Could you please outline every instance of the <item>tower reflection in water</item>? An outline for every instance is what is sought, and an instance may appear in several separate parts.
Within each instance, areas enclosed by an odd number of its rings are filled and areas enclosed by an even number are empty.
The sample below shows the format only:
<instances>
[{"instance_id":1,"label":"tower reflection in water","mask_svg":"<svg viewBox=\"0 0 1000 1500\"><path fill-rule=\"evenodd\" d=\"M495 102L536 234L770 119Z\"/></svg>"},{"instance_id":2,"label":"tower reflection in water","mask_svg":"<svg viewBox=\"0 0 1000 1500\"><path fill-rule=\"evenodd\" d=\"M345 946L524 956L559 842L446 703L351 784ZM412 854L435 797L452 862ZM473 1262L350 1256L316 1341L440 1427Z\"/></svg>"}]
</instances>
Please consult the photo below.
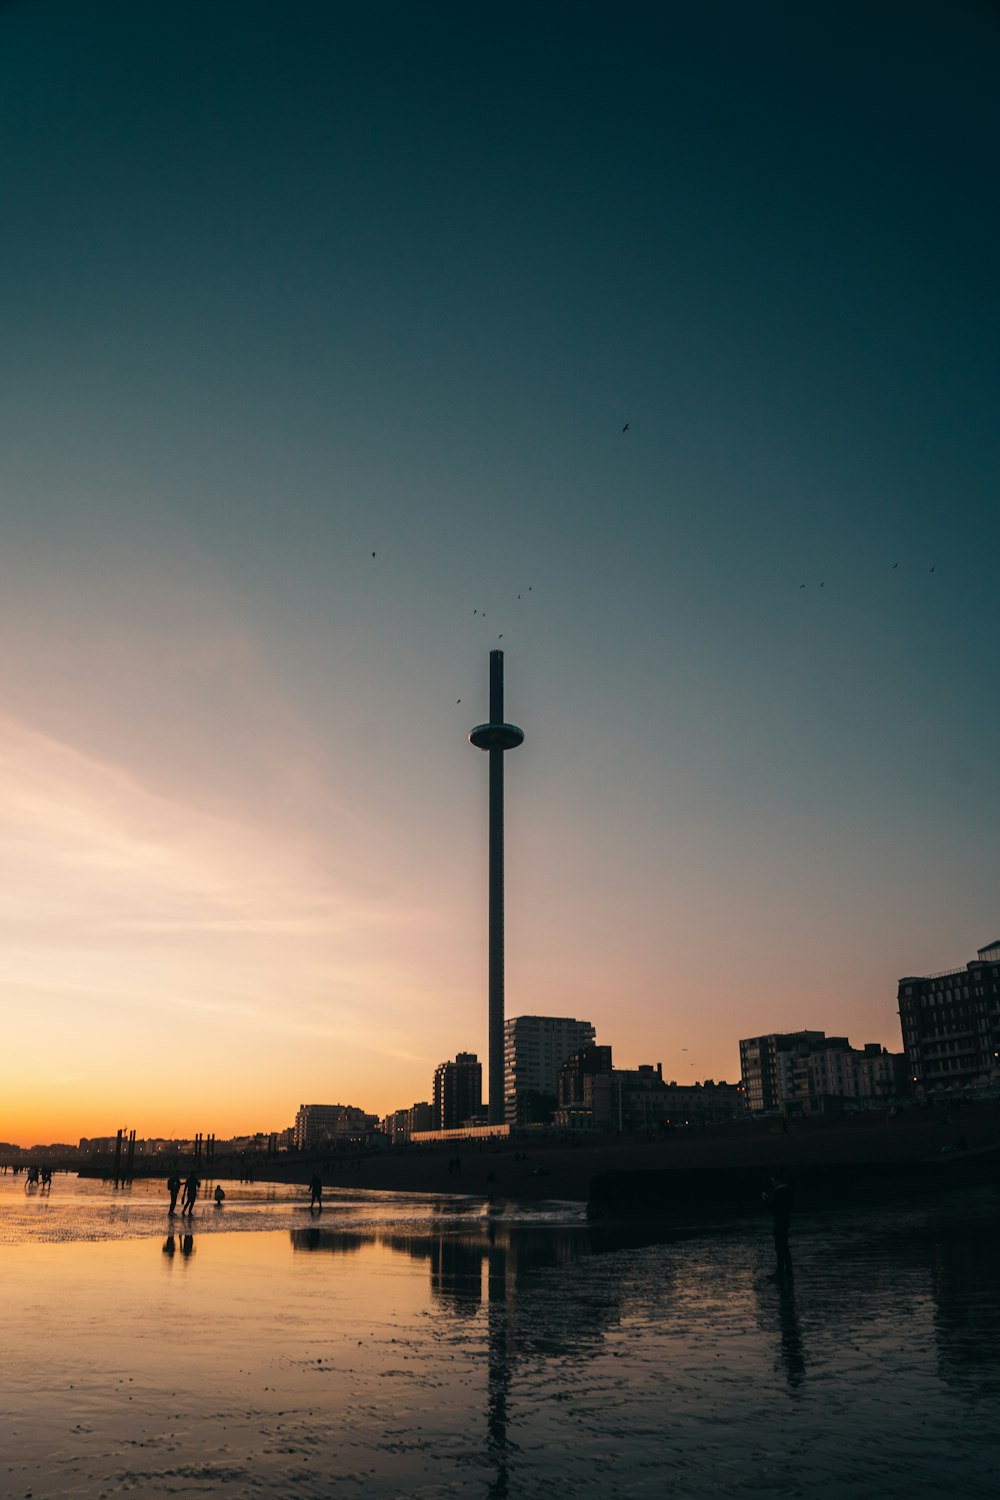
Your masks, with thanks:
<instances>
[{"instance_id":1,"label":"tower reflection in water","mask_svg":"<svg viewBox=\"0 0 1000 1500\"><path fill-rule=\"evenodd\" d=\"M620 1315L617 1298L589 1307L587 1318L560 1323L531 1324L518 1318L518 1292L527 1276L564 1265L596 1250L598 1233L587 1226L533 1227L486 1220L467 1226L430 1231L301 1229L290 1231L293 1250L348 1255L368 1246L382 1247L428 1263L432 1296L459 1317L475 1317L485 1308L487 1368L485 1443L493 1472L488 1492L492 1500L504 1500L508 1494L509 1406L515 1356L551 1357L598 1345L604 1332ZM615 1247L625 1242L616 1236Z\"/></svg>"},{"instance_id":2,"label":"tower reflection in water","mask_svg":"<svg viewBox=\"0 0 1000 1500\"><path fill-rule=\"evenodd\" d=\"M609 1350L608 1333L620 1327L627 1340L611 1342L635 1350L670 1333L690 1387L703 1380L702 1397L712 1400L716 1387L708 1359L726 1359L718 1344L718 1329L756 1324L791 1397L805 1396L811 1377L852 1379L863 1373L884 1338L888 1360L899 1360L914 1308L930 1304L931 1320L924 1326L936 1346L938 1378L967 1397L1000 1394L1000 1274L995 1249L1000 1217L989 1195L963 1202L958 1195L946 1210L907 1209L802 1221L797 1227L795 1279L777 1283L766 1274L772 1262L766 1225L757 1236L744 1231L686 1235L588 1225L534 1226L493 1219L402 1231L397 1228L336 1231L314 1228L291 1232L293 1249L348 1254L376 1245L427 1263L432 1297L460 1318L484 1318L487 1376L484 1440L492 1472L489 1494L497 1500L508 1496L514 1377L530 1387L541 1366L571 1357L563 1372ZM645 1403L659 1385L679 1411L676 1381L669 1396L670 1368L647 1361L637 1373L623 1365L614 1380L639 1378ZM607 1255L604 1274L557 1275L574 1262ZM714 1349L700 1350L703 1337Z\"/></svg>"}]
</instances>

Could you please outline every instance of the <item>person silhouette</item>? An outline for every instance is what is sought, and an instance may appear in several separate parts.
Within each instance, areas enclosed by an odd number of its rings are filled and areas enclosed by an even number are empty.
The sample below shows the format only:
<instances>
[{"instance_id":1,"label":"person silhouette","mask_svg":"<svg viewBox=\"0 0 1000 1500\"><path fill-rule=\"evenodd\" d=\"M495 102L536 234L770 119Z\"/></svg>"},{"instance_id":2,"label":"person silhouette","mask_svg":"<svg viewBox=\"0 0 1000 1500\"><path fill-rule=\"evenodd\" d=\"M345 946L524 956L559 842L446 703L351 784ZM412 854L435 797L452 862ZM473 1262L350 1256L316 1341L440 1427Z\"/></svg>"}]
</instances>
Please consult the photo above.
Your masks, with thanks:
<instances>
[{"instance_id":1,"label":"person silhouette","mask_svg":"<svg viewBox=\"0 0 1000 1500\"><path fill-rule=\"evenodd\" d=\"M196 1202L201 1184L197 1175L192 1172L185 1181L182 1202L181 1215L187 1214L190 1218Z\"/></svg>"},{"instance_id":2,"label":"person silhouette","mask_svg":"<svg viewBox=\"0 0 1000 1500\"><path fill-rule=\"evenodd\" d=\"M214 1191L214 1200L216 1208L221 1208L226 1196L221 1184L217 1184Z\"/></svg>"},{"instance_id":3,"label":"person silhouette","mask_svg":"<svg viewBox=\"0 0 1000 1500\"><path fill-rule=\"evenodd\" d=\"M172 1215L175 1213L177 1200L181 1187L181 1179L175 1171L167 1180L167 1188L170 1195L168 1214Z\"/></svg>"},{"instance_id":4,"label":"person silhouette","mask_svg":"<svg viewBox=\"0 0 1000 1500\"><path fill-rule=\"evenodd\" d=\"M770 1208L772 1216L776 1263L775 1277L792 1276L793 1270L788 1240L789 1236L792 1194L790 1186L778 1176L772 1175L770 1182L770 1190L762 1193L762 1199Z\"/></svg>"},{"instance_id":5,"label":"person silhouette","mask_svg":"<svg viewBox=\"0 0 1000 1500\"><path fill-rule=\"evenodd\" d=\"M312 1176L309 1186L310 1188L310 1213L314 1208L321 1212L322 1210L322 1195L323 1187L321 1179L317 1173Z\"/></svg>"}]
</instances>

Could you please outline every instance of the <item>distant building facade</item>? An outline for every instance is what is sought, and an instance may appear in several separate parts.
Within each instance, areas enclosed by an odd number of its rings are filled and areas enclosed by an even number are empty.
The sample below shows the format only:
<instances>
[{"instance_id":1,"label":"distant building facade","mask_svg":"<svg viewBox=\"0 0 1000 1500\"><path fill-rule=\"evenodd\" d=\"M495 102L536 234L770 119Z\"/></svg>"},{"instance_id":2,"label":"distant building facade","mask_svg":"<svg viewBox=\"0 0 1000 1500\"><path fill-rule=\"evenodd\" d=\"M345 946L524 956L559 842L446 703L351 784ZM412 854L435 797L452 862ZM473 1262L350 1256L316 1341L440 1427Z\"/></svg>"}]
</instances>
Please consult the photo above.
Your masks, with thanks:
<instances>
[{"instance_id":1,"label":"distant building facade","mask_svg":"<svg viewBox=\"0 0 1000 1500\"><path fill-rule=\"evenodd\" d=\"M919 1098L947 1089L985 1087L1000 1079L1000 940L981 948L965 968L926 976L906 976L898 982L898 1001L904 1051L912 1088Z\"/></svg>"},{"instance_id":2,"label":"distant building facade","mask_svg":"<svg viewBox=\"0 0 1000 1500\"><path fill-rule=\"evenodd\" d=\"M345 1144L350 1141L363 1140L378 1128L378 1117L366 1113L358 1107L341 1105L303 1104L297 1110L294 1127L294 1145L299 1150L313 1149L328 1144Z\"/></svg>"},{"instance_id":3,"label":"distant building facade","mask_svg":"<svg viewBox=\"0 0 1000 1500\"><path fill-rule=\"evenodd\" d=\"M609 1075L613 1070L611 1047L593 1044L577 1051L562 1065L557 1076L557 1095L560 1108L584 1103L586 1080L596 1075Z\"/></svg>"},{"instance_id":4,"label":"distant building facade","mask_svg":"<svg viewBox=\"0 0 1000 1500\"><path fill-rule=\"evenodd\" d=\"M415 1131L426 1131L434 1129L434 1111L432 1103L424 1101L415 1104L408 1108L397 1110L386 1116L382 1123L383 1133L395 1144L404 1143L410 1139Z\"/></svg>"},{"instance_id":5,"label":"distant building facade","mask_svg":"<svg viewBox=\"0 0 1000 1500\"><path fill-rule=\"evenodd\" d=\"M745 1114L743 1087L741 1083L731 1084L724 1080L717 1081L710 1079L692 1084L681 1084L671 1081L666 1086L670 1124L723 1124L742 1119Z\"/></svg>"},{"instance_id":6,"label":"distant building facade","mask_svg":"<svg viewBox=\"0 0 1000 1500\"><path fill-rule=\"evenodd\" d=\"M570 1057L595 1043L596 1033L592 1023L571 1018L544 1016L521 1016L505 1022L505 1119L510 1125L525 1120L532 1100L549 1099L554 1109L558 1104L559 1072Z\"/></svg>"},{"instance_id":7,"label":"distant building facade","mask_svg":"<svg viewBox=\"0 0 1000 1500\"><path fill-rule=\"evenodd\" d=\"M559 1106L554 1121L560 1128L619 1132L656 1131L675 1126L708 1126L741 1119L745 1113L742 1085L708 1080L684 1085L664 1080L662 1064L644 1064L634 1069L613 1069L611 1047L590 1046L573 1055L559 1073Z\"/></svg>"},{"instance_id":8,"label":"distant building facade","mask_svg":"<svg viewBox=\"0 0 1000 1500\"><path fill-rule=\"evenodd\" d=\"M559 1071L557 1079L557 1107L553 1122L561 1128L608 1129L612 1122L612 1047L593 1044L580 1049L565 1062Z\"/></svg>"},{"instance_id":9,"label":"distant building facade","mask_svg":"<svg viewBox=\"0 0 1000 1500\"><path fill-rule=\"evenodd\" d=\"M390 1141L394 1145L400 1144L408 1140L410 1136L408 1109L400 1109L387 1114L380 1123L381 1131Z\"/></svg>"},{"instance_id":10,"label":"distant building facade","mask_svg":"<svg viewBox=\"0 0 1000 1500\"><path fill-rule=\"evenodd\" d=\"M787 1113L817 1113L852 1102L865 1106L896 1098L908 1092L905 1060L902 1053L891 1053L876 1042L854 1049L846 1037L829 1037L822 1031L805 1030L792 1033L776 1033L740 1040L742 1086L747 1113L756 1114L778 1110Z\"/></svg>"},{"instance_id":11,"label":"distant building facade","mask_svg":"<svg viewBox=\"0 0 1000 1500\"><path fill-rule=\"evenodd\" d=\"M619 1132L630 1132L657 1129L670 1120L671 1106L668 1087L663 1078L662 1063L640 1065L634 1069L616 1069L612 1076L612 1127Z\"/></svg>"},{"instance_id":12,"label":"distant building facade","mask_svg":"<svg viewBox=\"0 0 1000 1500\"><path fill-rule=\"evenodd\" d=\"M746 1107L749 1114L782 1108L782 1080L779 1074L778 1055L792 1049L796 1044L821 1041L825 1034L821 1031L800 1031L795 1033L771 1034L740 1040L741 1076Z\"/></svg>"},{"instance_id":13,"label":"distant building facade","mask_svg":"<svg viewBox=\"0 0 1000 1500\"><path fill-rule=\"evenodd\" d=\"M457 1128L482 1114L482 1066L475 1053L458 1053L454 1061L442 1062L435 1071L433 1085L433 1121L430 1128L440 1130Z\"/></svg>"}]
</instances>

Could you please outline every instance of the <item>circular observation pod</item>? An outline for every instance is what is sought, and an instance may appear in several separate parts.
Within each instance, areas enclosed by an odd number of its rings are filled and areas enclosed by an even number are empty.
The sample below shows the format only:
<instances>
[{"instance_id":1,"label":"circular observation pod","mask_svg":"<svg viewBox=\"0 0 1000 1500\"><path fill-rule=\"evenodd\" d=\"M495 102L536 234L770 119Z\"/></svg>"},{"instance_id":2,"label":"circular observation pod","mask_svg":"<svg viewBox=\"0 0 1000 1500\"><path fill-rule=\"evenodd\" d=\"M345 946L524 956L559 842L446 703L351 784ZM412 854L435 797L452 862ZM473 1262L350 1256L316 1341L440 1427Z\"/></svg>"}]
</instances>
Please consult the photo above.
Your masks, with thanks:
<instances>
[{"instance_id":1,"label":"circular observation pod","mask_svg":"<svg viewBox=\"0 0 1000 1500\"><path fill-rule=\"evenodd\" d=\"M475 726L469 735L469 743L482 750L490 750L496 747L506 751L521 745L524 739L524 733L519 727L508 723L488 723Z\"/></svg>"}]
</instances>

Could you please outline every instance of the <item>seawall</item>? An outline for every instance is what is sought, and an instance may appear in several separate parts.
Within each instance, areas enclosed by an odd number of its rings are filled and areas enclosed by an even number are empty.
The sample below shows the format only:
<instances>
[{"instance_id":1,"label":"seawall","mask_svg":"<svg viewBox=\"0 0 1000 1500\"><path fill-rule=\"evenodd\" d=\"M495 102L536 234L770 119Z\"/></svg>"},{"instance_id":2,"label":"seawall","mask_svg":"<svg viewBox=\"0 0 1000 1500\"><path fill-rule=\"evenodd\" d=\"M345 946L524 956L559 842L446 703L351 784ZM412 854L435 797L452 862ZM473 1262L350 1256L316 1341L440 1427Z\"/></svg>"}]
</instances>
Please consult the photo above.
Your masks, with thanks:
<instances>
[{"instance_id":1,"label":"seawall","mask_svg":"<svg viewBox=\"0 0 1000 1500\"><path fill-rule=\"evenodd\" d=\"M779 1174L792 1188L796 1211L868 1207L909 1199L927 1199L958 1189L1000 1185L1000 1147L985 1147L932 1158L889 1161L804 1161ZM761 1194L769 1185L770 1171L762 1166L604 1171L592 1180L587 1216L594 1220L640 1220L674 1223L741 1217L761 1213Z\"/></svg>"}]
</instances>

